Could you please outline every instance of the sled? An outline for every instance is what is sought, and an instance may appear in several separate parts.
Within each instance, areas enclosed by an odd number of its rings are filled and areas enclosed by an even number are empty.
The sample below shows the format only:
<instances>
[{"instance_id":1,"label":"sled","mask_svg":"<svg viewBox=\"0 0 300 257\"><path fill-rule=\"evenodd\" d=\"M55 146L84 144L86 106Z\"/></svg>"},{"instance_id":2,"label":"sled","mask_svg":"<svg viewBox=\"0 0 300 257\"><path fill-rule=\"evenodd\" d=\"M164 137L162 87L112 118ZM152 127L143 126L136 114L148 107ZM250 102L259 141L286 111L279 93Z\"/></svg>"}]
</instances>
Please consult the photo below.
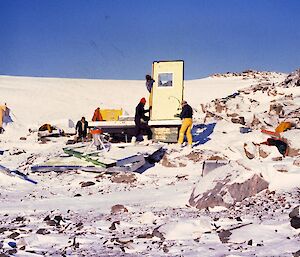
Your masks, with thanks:
<instances>
[{"instance_id":1,"label":"sled","mask_svg":"<svg viewBox=\"0 0 300 257\"><path fill-rule=\"evenodd\" d=\"M125 146L120 147L112 146L109 151L99 151L91 149L88 145L82 144L78 146L74 146L63 148L65 153L91 163L96 166L106 168L106 169L114 167L117 169L130 172L135 171L144 165L146 162L145 158L148 158L154 155L161 150L162 146L163 145L157 144L147 146L143 145L136 145L128 144Z\"/></svg>"}]
</instances>

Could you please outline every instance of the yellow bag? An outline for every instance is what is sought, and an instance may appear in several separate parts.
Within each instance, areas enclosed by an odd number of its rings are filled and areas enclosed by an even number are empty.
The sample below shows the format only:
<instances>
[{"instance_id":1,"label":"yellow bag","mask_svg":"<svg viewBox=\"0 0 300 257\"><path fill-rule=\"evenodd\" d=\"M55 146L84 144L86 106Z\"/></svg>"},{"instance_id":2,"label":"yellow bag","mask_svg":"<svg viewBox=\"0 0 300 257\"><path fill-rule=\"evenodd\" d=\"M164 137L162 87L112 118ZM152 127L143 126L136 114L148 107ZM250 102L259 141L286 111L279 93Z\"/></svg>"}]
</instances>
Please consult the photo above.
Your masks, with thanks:
<instances>
[{"instance_id":1,"label":"yellow bag","mask_svg":"<svg viewBox=\"0 0 300 257\"><path fill-rule=\"evenodd\" d=\"M286 130L291 128L292 127L292 123L290 122L282 122L276 127L275 131L279 133L286 131Z\"/></svg>"}]
</instances>

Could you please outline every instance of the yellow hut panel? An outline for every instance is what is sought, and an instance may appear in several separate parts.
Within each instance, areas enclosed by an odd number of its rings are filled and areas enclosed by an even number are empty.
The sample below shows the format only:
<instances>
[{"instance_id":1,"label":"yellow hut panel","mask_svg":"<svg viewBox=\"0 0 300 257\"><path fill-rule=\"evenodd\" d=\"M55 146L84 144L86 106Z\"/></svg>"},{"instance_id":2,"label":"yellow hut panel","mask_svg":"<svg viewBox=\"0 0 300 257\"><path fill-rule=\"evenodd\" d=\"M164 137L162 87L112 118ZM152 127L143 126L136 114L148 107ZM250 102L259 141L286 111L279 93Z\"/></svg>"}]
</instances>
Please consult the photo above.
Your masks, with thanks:
<instances>
[{"instance_id":1,"label":"yellow hut panel","mask_svg":"<svg viewBox=\"0 0 300 257\"><path fill-rule=\"evenodd\" d=\"M181 106L180 104L183 99L183 75L184 63L181 59L180 61L159 61L153 62L153 76L152 76L155 81L152 90L150 98L150 106L152 106L151 115L151 120L169 120L180 119L176 116L180 111Z\"/></svg>"},{"instance_id":2,"label":"yellow hut panel","mask_svg":"<svg viewBox=\"0 0 300 257\"><path fill-rule=\"evenodd\" d=\"M100 109L101 117L102 115L103 120L108 121L117 121L121 115L122 115L123 111L122 109Z\"/></svg>"}]
</instances>

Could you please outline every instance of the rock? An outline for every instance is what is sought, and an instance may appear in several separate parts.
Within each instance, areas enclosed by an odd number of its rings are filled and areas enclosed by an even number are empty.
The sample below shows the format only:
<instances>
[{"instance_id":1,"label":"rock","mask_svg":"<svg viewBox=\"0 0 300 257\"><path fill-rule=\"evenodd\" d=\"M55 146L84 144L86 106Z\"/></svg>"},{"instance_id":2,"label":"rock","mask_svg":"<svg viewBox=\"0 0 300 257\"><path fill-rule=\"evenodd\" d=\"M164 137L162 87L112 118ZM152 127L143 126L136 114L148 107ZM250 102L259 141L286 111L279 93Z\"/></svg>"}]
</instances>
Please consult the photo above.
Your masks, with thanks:
<instances>
[{"instance_id":1,"label":"rock","mask_svg":"<svg viewBox=\"0 0 300 257\"><path fill-rule=\"evenodd\" d=\"M231 163L212 171L200 179L199 183L193 190L190 196L189 205L199 209L212 208L216 206L224 206L228 208L238 202L239 202L248 197L253 196L265 189L267 189L269 184L259 175L237 163ZM237 180L238 178L240 182L233 182ZM211 185L208 187L208 183Z\"/></svg>"},{"instance_id":2,"label":"rock","mask_svg":"<svg viewBox=\"0 0 300 257\"><path fill-rule=\"evenodd\" d=\"M1 234L8 230L8 229L4 227L0 227L0 234Z\"/></svg>"},{"instance_id":3,"label":"rock","mask_svg":"<svg viewBox=\"0 0 300 257\"><path fill-rule=\"evenodd\" d=\"M300 206L295 207L289 214L289 217L292 218L296 217L300 218Z\"/></svg>"},{"instance_id":4,"label":"rock","mask_svg":"<svg viewBox=\"0 0 300 257\"><path fill-rule=\"evenodd\" d=\"M244 150L245 154L247 157L247 158L251 159L255 158L255 154L256 150L255 146L252 144L250 144L244 143Z\"/></svg>"},{"instance_id":5,"label":"rock","mask_svg":"<svg viewBox=\"0 0 300 257\"><path fill-rule=\"evenodd\" d=\"M76 227L80 229L83 228L83 224L84 223L80 222L76 224Z\"/></svg>"},{"instance_id":6,"label":"rock","mask_svg":"<svg viewBox=\"0 0 300 257\"><path fill-rule=\"evenodd\" d=\"M253 240L252 239L248 241L247 244L251 246L253 245Z\"/></svg>"},{"instance_id":7,"label":"rock","mask_svg":"<svg viewBox=\"0 0 300 257\"><path fill-rule=\"evenodd\" d=\"M300 228L300 218L296 217L292 217L294 218L291 218L290 223L293 228L298 229Z\"/></svg>"},{"instance_id":8,"label":"rock","mask_svg":"<svg viewBox=\"0 0 300 257\"><path fill-rule=\"evenodd\" d=\"M227 113L227 116L230 117L237 117L240 115L237 113Z\"/></svg>"},{"instance_id":9,"label":"rock","mask_svg":"<svg viewBox=\"0 0 300 257\"><path fill-rule=\"evenodd\" d=\"M128 210L124 205L118 204L111 207L111 213L113 214L117 213L128 212Z\"/></svg>"},{"instance_id":10,"label":"rock","mask_svg":"<svg viewBox=\"0 0 300 257\"><path fill-rule=\"evenodd\" d=\"M47 235L45 234L50 234L50 230L49 232L48 230L44 228L41 228L37 230L36 234Z\"/></svg>"},{"instance_id":11,"label":"rock","mask_svg":"<svg viewBox=\"0 0 300 257\"><path fill-rule=\"evenodd\" d=\"M163 251L164 253L168 253L169 251L168 247L166 246L168 245L164 245L163 247Z\"/></svg>"},{"instance_id":12,"label":"rock","mask_svg":"<svg viewBox=\"0 0 300 257\"><path fill-rule=\"evenodd\" d=\"M81 197L83 195L79 194L75 194L74 197Z\"/></svg>"},{"instance_id":13,"label":"rock","mask_svg":"<svg viewBox=\"0 0 300 257\"><path fill-rule=\"evenodd\" d=\"M264 145L260 145L259 148L259 156L262 158L266 158L271 154L269 153L271 152L267 151L266 147L268 146Z\"/></svg>"},{"instance_id":14,"label":"rock","mask_svg":"<svg viewBox=\"0 0 300 257\"><path fill-rule=\"evenodd\" d=\"M137 238L147 238L145 239L153 238L153 234L146 233L144 234L137 235Z\"/></svg>"},{"instance_id":15,"label":"rock","mask_svg":"<svg viewBox=\"0 0 300 257\"><path fill-rule=\"evenodd\" d=\"M48 214L44 219L43 221L49 221L50 220L50 216Z\"/></svg>"},{"instance_id":16,"label":"rock","mask_svg":"<svg viewBox=\"0 0 300 257\"><path fill-rule=\"evenodd\" d=\"M237 217L236 219L238 222L242 222L242 221L241 217Z\"/></svg>"},{"instance_id":17,"label":"rock","mask_svg":"<svg viewBox=\"0 0 300 257\"><path fill-rule=\"evenodd\" d=\"M10 249L6 252L11 256L12 255L15 255L17 253L17 249Z\"/></svg>"},{"instance_id":18,"label":"rock","mask_svg":"<svg viewBox=\"0 0 300 257\"><path fill-rule=\"evenodd\" d=\"M52 220L47 220L46 223L48 226L54 226L58 225L56 221Z\"/></svg>"},{"instance_id":19,"label":"rock","mask_svg":"<svg viewBox=\"0 0 300 257\"><path fill-rule=\"evenodd\" d=\"M20 140L24 141L28 139L25 137L20 137Z\"/></svg>"},{"instance_id":20,"label":"rock","mask_svg":"<svg viewBox=\"0 0 300 257\"><path fill-rule=\"evenodd\" d=\"M273 104L271 104L269 110L269 114L274 115L278 115L282 112L283 106L281 104L277 103Z\"/></svg>"},{"instance_id":21,"label":"rock","mask_svg":"<svg viewBox=\"0 0 300 257\"><path fill-rule=\"evenodd\" d=\"M11 239L15 239L21 234L17 232L14 232L7 237Z\"/></svg>"},{"instance_id":22,"label":"rock","mask_svg":"<svg viewBox=\"0 0 300 257\"><path fill-rule=\"evenodd\" d=\"M248 197L255 195L263 190L267 189L269 184L268 182L263 179L263 178L256 174L254 174L251 178L241 183L234 183L228 186L228 190L230 194L233 198L235 202L239 202Z\"/></svg>"},{"instance_id":23,"label":"rock","mask_svg":"<svg viewBox=\"0 0 300 257\"><path fill-rule=\"evenodd\" d=\"M226 105L225 105L221 103L217 100L215 102L215 111L218 113L222 113L224 109L225 111L226 109Z\"/></svg>"},{"instance_id":24,"label":"rock","mask_svg":"<svg viewBox=\"0 0 300 257\"><path fill-rule=\"evenodd\" d=\"M63 219L61 215L56 215L54 218L54 222L55 220L57 224L60 224L61 221L63 221Z\"/></svg>"},{"instance_id":25,"label":"rock","mask_svg":"<svg viewBox=\"0 0 300 257\"><path fill-rule=\"evenodd\" d=\"M221 154L217 152L206 150L193 150L192 152L188 153L185 157L189 160L193 161L195 163L204 161L208 160L212 160L217 161L226 160L226 157Z\"/></svg>"},{"instance_id":26,"label":"rock","mask_svg":"<svg viewBox=\"0 0 300 257\"><path fill-rule=\"evenodd\" d=\"M291 217L290 223L293 228L298 229L300 228L300 206L295 207L289 214L290 219Z\"/></svg>"},{"instance_id":27,"label":"rock","mask_svg":"<svg viewBox=\"0 0 300 257\"><path fill-rule=\"evenodd\" d=\"M120 225L120 221L114 221L109 228L111 230L116 230L116 224L119 225Z\"/></svg>"},{"instance_id":28,"label":"rock","mask_svg":"<svg viewBox=\"0 0 300 257\"><path fill-rule=\"evenodd\" d=\"M222 243L228 243L229 239L232 234L229 230L222 230L222 231L218 233L219 238Z\"/></svg>"},{"instance_id":29,"label":"rock","mask_svg":"<svg viewBox=\"0 0 300 257\"><path fill-rule=\"evenodd\" d=\"M286 88L291 87L296 87L300 86L300 69L297 70L288 75L287 78L279 85Z\"/></svg>"},{"instance_id":30,"label":"rock","mask_svg":"<svg viewBox=\"0 0 300 257\"><path fill-rule=\"evenodd\" d=\"M24 217L20 216L19 217L15 217L17 218L13 221L16 222L21 222L26 220Z\"/></svg>"},{"instance_id":31,"label":"rock","mask_svg":"<svg viewBox=\"0 0 300 257\"><path fill-rule=\"evenodd\" d=\"M81 187L86 187L90 186L95 185L95 183L91 181L86 181L88 182L81 182Z\"/></svg>"},{"instance_id":32,"label":"rock","mask_svg":"<svg viewBox=\"0 0 300 257\"><path fill-rule=\"evenodd\" d=\"M152 233L153 238L154 237L157 237L161 239L161 241L164 241L165 239L164 234L163 236L163 232L162 234L158 229L160 228L160 226L156 228L155 227Z\"/></svg>"},{"instance_id":33,"label":"rock","mask_svg":"<svg viewBox=\"0 0 300 257\"><path fill-rule=\"evenodd\" d=\"M236 124L240 124L245 125L245 118L240 116L239 117L233 118L231 118L231 122Z\"/></svg>"},{"instance_id":34,"label":"rock","mask_svg":"<svg viewBox=\"0 0 300 257\"><path fill-rule=\"evenodd\" d=\"M296 252L292 253L293 255L293 257L300 257L300 250L299 250ZM299 84L299 86L300 86L300 85Z\"/></svg>"},{"instance_id":35,"label":"rock","mask_svg":"<svg viewBox=\"0 0 300 257\"><path fill-rule=\"evenodd\" d=\"M125 183L129 184L133 183L137 181L136 175L133 173L119 173L115 175L114 174L111 178L111 181L114 183Z\"/></svg>"}]
</instances>

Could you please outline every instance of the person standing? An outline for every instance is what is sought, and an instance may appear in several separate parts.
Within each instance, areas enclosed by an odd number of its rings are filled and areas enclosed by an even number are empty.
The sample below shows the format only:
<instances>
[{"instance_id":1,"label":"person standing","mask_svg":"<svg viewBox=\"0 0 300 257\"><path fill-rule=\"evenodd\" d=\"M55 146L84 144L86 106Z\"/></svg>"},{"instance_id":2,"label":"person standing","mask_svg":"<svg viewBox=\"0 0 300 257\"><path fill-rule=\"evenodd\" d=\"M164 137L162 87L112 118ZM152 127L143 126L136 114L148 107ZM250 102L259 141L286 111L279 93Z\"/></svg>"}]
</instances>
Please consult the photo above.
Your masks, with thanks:
<instances>
[{"instance_id":1,"label":"person standing","mask_svg":"<svg viewBox=\"0 0 300 257\"><path fill-rule=\"evenodd\" d=\"M82 117L81 120L78 121L75 128L76 130L77 135L78 133L78 139L81 139L79 140L84 141L86 139L87 135L88 122L85 119L85 117Z\"/></svg>"},{"instance_id":2,"label":"person standing","mask_svg":"<svg viewBox=\"0 0 300 257\"><path fill-rule=\"evenodd\" d=\"M103 118L101 114L100 109L98 106L94 112L92 119L92 121L103 121Z\"/></svg>"},{"instance_id":3,"label":"person standing","mask_svg":"<svg viewBox=\"0 0 300 257\"><path fill-rule=\"evenodd\" d=\"M191 132L193 121L192 122L193 111L192 107L184 100L181 102L182 108L182 110L180 114L180 118L182 119L182 124L179 133L178 143L181 147L182 146L184 139L185 133L187 138L188 144L189 147L192 148L192 134Z\"/></svg>"},{"instance_id":4,"label":"person standing","mask_svg":"<svg viewBox=\"0 0 300 257\"><path fill-rule=\"evenodd\" d=\"M146 99L143 97L140 101L138 105L136 106L135 117L135 138L133 141L137 139L140 134L144 131L145 131L148 137L148 141L152 139L152 132L149 126L148 125L149 117L148 117L144 114L150 111L149 110L145 110L144 107L146 103Z\"/></svg>"}]
</instances>

